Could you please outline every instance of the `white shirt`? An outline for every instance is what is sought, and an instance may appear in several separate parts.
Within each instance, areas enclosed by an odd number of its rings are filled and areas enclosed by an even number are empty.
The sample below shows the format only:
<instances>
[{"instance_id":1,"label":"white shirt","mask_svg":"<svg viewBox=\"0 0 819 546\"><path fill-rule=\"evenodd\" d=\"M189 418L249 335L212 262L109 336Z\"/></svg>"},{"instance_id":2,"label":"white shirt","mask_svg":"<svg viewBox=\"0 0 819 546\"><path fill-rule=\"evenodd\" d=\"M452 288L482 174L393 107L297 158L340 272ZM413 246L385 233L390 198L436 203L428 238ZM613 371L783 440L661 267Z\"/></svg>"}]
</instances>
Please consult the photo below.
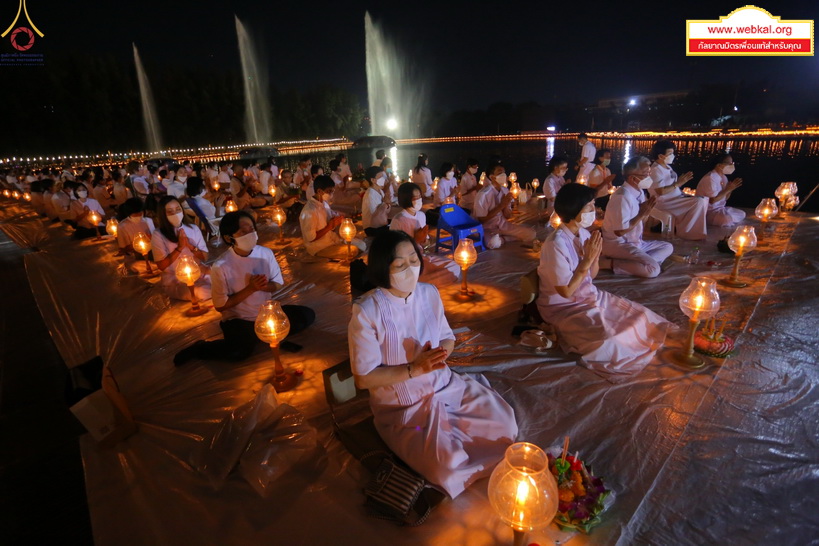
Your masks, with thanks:
<instances>
[{"instance_id":1,"label":"white shirt","mask_svg":"<svg viewBox=\"0 0 819 546\"><path fill-rule=\"evenodd\" d=\"M607 177L611 175L611 171L607 167L603 167L600 165L593 165L593 167L589 173L588 178L587 185L591 187L597 187L601 185L605 179Z\"/></svg>"},{"instance_id":2,"label":"white shirt","mask_svg":"<svg viewBox=\"0 0 819 546\"><path fill-rule=\"evenodd\" d=\"M167 187L167 194L175 197L179 199L185 197L185 185L174 179Z\"/></svg>"},{"instance_id":3,"label":"white shirt","mask_svg":"<svg viewBox=\"0 0 819 546\"><path fill-rule=\"evenodd\" d=\"M261 172L259 179L260 189L263 194L268 195L269 193L270 183L272 174L267 170Z\"/></svg>"},{"instance_id":4,"label":"white shirt","mask_svg":"<svg viewBox=\"0 0 819 546\"><path fill-rule=\"evenodd\" d=\"M102 219L107 216L99 202L92 198L87 198L85 204L78 200L72 201L70 207L73 218L76 218L85 211L86 206L89 211L94 211L98 213L100 217L100 221L96 225L89 221L88 216L87 216L78 222L78 226L90 229L99 226L103 225Z\"/></svg>"},{"instance_id":5,"label":"white shirt","mask_svg":"<svg viewBox=\"0 0 819 546\"><path fill-rule=\"evenodd\" d=\"M696 192L696 196L703 196L711 198L721 193L728 182L727 177L723 174L712 170L704 175L697 185ZM719 201L713 202L708 205L709 210L713 210L725 207L726 203L726 199L724 198Z\"/></svg>"},{"instance_id":6,"label":"white shirt","mask_svg":"<svg viewBox=\"0 0 819 546\"><path fill-rule=\"evenodd\" d=\"M464 172L461 177L459 187L460 197L461 195L459 205L464 208L472 209L473 208L476 196L476 191L467 194L467 191L478 186L478 183L476 177L468 172Z\"/></svg>"},{"instance_id":7,"label":"white shirt","mask_svg":"<svg viewBox=\"0 0 819 546\"><path fill-rule=\"evenodd\" d=\"M577 289L570 298L565 298L556 291L555 286L568 286L583 255L583 246L590 237L590 233L585 228L580 228L576 237L564 223L559 228L547 237L543 244L538 269L539 286L538 305L543 306L576 303L584 301L588 301L591 294L591 302L596 301L596 289L591 282L591 274L587 271L583 284L583 290Z\"/></svg>"},{"instance_id":8,"label":"white shirt","mask_svg":"<svg viewBox=\"0 0 819 546\"><path fill-rule=\"evenodd\" d=\"M642 241L643 225L641 221L632 229L623 236L618 236L613 232L627 229L632 219L638 215L640 204L646 200L642 190L635 188L630 184L626 183L619 187L611 196L606 209L602 229L602 235L605 240L623 243L629 243L639 245Z\"/></svg>"},{"instance_id":9,"label":"white shirt","mask_svg":"<svg viewBox=\"0 0 819 546\"><path fill-rule=\"evenodd\" d=\"M400 212L391 220L390 229L399 231L403 231L412 237L414 237L416 232L420 229L426 226L426 217L424 211L417 211L409 212L405 209Z\"/></svg>"},{"instance_id":10,"label":"white shirt","mask_svg":"<svg viewBox=\"0 0 819 546\"><path fill-rule=\"evenodd\" d=\"M144 177L134 176L132 178L132 184L139 197L144 200L146 196L150 193L150 189L148 183Z\"/></svg>"},{"instance_id":11,"label":"white shirt","mask_svg":"<svg viewBox=\"0 0 819 546\"><path fill-rule=\"evenodd\" d=\"M507 187L502 187L497 191L492 183L488 181L478 193L472 215L477 221L488 215L489 211L499 205L502 199L509 191ZM503 216L503 211L499 211L494 217L483 220L484 229L496 229L502 225L505 220Z\"/></svg>"},{"instance_id":12,"label":"white shirt","mask_svg":"<svg viewBox=\"0 0 819 546\"><path fill-rule=\"evenodd\" d=\"M212 182L213 181L218 179L219 173L217 170L213 169L208 169L207 168L206 173L207 180Z\"/></svg>"},{"instance_id":13,"label":"white shirt","mask_svg":"<svg viewBox=\"0 0 819 546\"><path fill-rule=\"evenodd\" d=\"M114 200L117 205L123 204L127 199L131 197L130 190L125 185L121 183L115 182L113 189L114 196Z\"/></svg>"},{"instance_id":14,"label":"white shirt","mask_svg":"<svg viewBox=\"0 0 819 546\"><path fill-rule=\"evenodd\" d=\"M63 191L58 191L53 194L52 199L53 205L56 212L63 215L69 211L70 206L71 202L71 198Z\"/></svg>"},{"instance_id":15,"label":"white shirt","mask_svg":"<svg viewBox=\"0 0 819 546\"><path fill-rule=\"evenodd\" d=\"M650 174L653 181L652 185L649 189L649 193L657 197L658 202L662 202L670 199L674 197L678 197L683 195L679 187L663 195L658 195L656 189L667 187L677 182L677 173L669 167L655 162L651 165Z\"/></svg>"},{"instance_id":16,"label":"white shirt","mask_svg":"<svg viewBox=\"0 0 819 546\"><path fill-rule=\"evenodd\" d=\"M342 178L344 178L348 176L352 176L351 170L349 164L346 162L340 164L340 174Z\"/></svg>"},{"instance_id":17,"label":"white shirt","mask_svg":"<svg viewBox=\"0 0 819 546\"><path fill-rule=\"evenodd\" d=\"M413 170L412 180L411 181L420 187L424 196L427 197L431 196L433 191L433 182L430 169L426 167L422 167L417 171Z\"/></svg>"},{"instance_id":18,"label":"white shirt","mask_svg":"<svg viewBox=\"0 0 819 546\"><path fill-rule=\"evenodd\" d=\"M217 177L217 180L221 187L229 186L231 181L231 178L229 174L225 171L220 171Z\"/></svg>"},{"instance_id":19,"label":"white shirt","mask_svg":"<svg viewBox=\"0 0 819 546\"><path fill-rule=\"evenodd\" d=\"M280 284L284 284L281 270L272 250L262 246L256 245L247 257L238 256L232 247L222 255L213 265L211 271L211 282L213 303L215 307L222 307L227 301L229 297L245 288L253 275L266 275L268 282L273 281ZM232 308L222 311L222 320L239 319L250 321L255 321L261 306L271 298L271 293L264 291L256 291L250 296Z\"/></svg>"},{"instance_id":20,"label":"white shirt","mask_svg":"<svg viewBox=\"0 0 819 546\"><path fill-rule=\"evenodd\" d=\"M334 182L336 186L340 186L343 182L343 175L340 175L342 174L336 172L332 172L330 175L331 178Z\"/></svg>"},{"instance_id":21,"label":"white shirt","mask_svg":"<svg viewBox=\"0 0 819 546\"><path fill-rule=\"evenodd\" d=\"M196 204L204 215L210 220L214 220L216 216L216 209L214 205L208 200L201 196L195 196L188 199L192 199Z\"/></svg>"},{"instance_id":22,"label":"white shirt","mask_svg":"<svg viewBox=\"0 0 819 546\"><path fill-rule=\"evenodd\" d=\"M548 199L553 201L556 197L557 192L566 184L564 177L552 173L544 180L543 193Z\"/></svg>"},{"instance_id":23,"label":"white shirt","mask_svg":"<svg viewBox=\"0 0 819 546\"><path fill-rule=\"evenodd\" d=\"M594 144L587 140L587 141L582 148L581 157L584 157L588 159L585 165L590 165L594 161L596 153L596 148Z\"/></svg>"},{"instance_id":24,"label":"white shirt","mask_svg":"<svg viewBox=\"0 0 819 546\"><path fill-rule=\"evenodd\" d=\"M378 207L383 201L383 191L374 187L371 187L366 190L362 200L362 224L365 229L371 227L376 228L381 226L372 225L372 217Z\"/></svg>"},{"instance_id":25,"label":"white shirt","mask_svg":"<svg viewBox=\"0 0 819 546\"><path fill-rule=\"evenodd\" d=\"M317 240L316 239L317 232L326 227L329 219L336 217L338 213L332 210L327 203L321 202L312 197L305 205L299 217L300 226L305 247L308 253L315 255L320 250L335 243L341 242L340 237L333 231L328 232L324 236Z\"/></svg>"},{"instance_id":26,"label":"white shirt","mask_svg":"<svg viewBox=\"0 0 819 546\"><path fill-rule=\"evenodd\" d=\"M309 178L310 175L308 170L296 169L293 178L293 182L297 187L301 187L301 186L305 179Z\"/></svg>"},{"instance_id":27,"label":"white shirt","mask_svg":"<svg viewBox=\"0 0 819 546\"><path fill-rule=\"evenodd\" d=\"M178 243L171 242L158 230L153 230L151 238L153 261L158 262L164 259L178 247ZM196 226L188 225L183 223L177 231L184 230L189 241L196 247L203 252L207 253L208 249L200 231ZM193 253L186 247L171 265L162 271L161 281L164 286L174 285L180 282L176 277L175 273L178 262L181 255L188 255L193 256Z\"/></svg>"},{"instance_id":28,"label":"white shirt","mask_svg":"<svg viewBox=\"0 0 819 546\"><path fill-rule=\"evenodd\" d=\"M454 177L450 179L444 178L440 178L437 185L437 188L434 193L434 205L439 208L451 193L453 189L457 188L457 181Z\"/></svg>"},{"instance_id":29,"label":"white shirt","mask_svg":"<svg viewBox=\"0 0 819 546\"><path fill-rule=\"evenodd\" d=\"M135 222L132 217L128 217L118 224L117 234L118 246L122 248L132 245L135 235L139 232L144 232L149 238L155 229L152 219L144 217Z\"/></svg>"}]
</instances>

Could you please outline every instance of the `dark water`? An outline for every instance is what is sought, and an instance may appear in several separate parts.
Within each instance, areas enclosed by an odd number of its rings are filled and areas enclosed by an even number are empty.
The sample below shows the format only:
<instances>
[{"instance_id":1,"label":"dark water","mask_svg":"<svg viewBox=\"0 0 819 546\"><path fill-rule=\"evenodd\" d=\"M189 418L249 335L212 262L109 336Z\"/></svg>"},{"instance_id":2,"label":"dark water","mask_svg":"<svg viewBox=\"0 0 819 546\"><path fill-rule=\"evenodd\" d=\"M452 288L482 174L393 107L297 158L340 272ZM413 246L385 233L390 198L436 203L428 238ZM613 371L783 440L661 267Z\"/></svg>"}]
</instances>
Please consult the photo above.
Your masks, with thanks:
<instances>
[{"instance_id":1,"label":"dark water","mask_svg":"<svg viewBox=\"0 0 819 546\"><path fill-rule=\"evenodd\" d=\"M686 185L694 188L699 180L709 169L709 159L718 152L728 150L737 166L734 176L744 179L743 186L733 193L729 205L754 208L763 197L772 197L775 189L782 181L795 181L798 185L800 198L804 201L811 189L819 183L819 139L806 138L730 139L703 138L694 140L674 140L678 147L673 167L678 173L693 172L695 178ZM540 140L462 142L401 145L387 152L392 158L396 172L406 177L409 169L415 165L419 152L429 155L429 167L435 176L440 176L439 169L443 162L453 162L462 170L468 158L475 157L483 167L492 155L501 156L507 172L516 171L520 183L527 182L534 178L544 179L548 173L545 167L552 156L562 154L570 158L572 167L581 152L574 137L552 137ZM609 139L591 138L597 148L609 148L612 152L611 171L619 174L623 161L635 155L649 155L654 139ZM375 150L351 149L347 151L353 169L359 163L365 167L372 163ZM803 207L802 211L819 212L819 189ZM326 166L335 153L314 154L314 161ZM280 163L290 166L293 158L284 157ZM567 177L574 178L572 170Z\"/></svg>"}]
</instances>

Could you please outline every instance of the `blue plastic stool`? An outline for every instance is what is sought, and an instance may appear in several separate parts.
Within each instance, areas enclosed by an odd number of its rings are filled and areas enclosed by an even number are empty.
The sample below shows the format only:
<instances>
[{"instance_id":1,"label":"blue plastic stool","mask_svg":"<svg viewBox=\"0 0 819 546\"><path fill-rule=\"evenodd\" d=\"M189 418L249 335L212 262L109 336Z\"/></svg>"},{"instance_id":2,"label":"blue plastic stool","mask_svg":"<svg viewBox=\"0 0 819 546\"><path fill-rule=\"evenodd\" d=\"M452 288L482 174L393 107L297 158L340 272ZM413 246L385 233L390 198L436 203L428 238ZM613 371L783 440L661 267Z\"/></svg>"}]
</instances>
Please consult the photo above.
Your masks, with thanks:
<instances>
[{"instance_id":1,"label":"blue plastic stool","mask_svg":"<svg viewBox=\"0 0 819 546\"><path fill-rule=\"evenodd\" d=\"M466 237L472 238L475 241L474 246L485 251L484 240L484 232L482 224L467 214L463 209L456 205L445 205L440 208L440 215L437 226L435 252L442 248L454 252L461 238ZM451 235L445 237L440 236L442 229ZM477 238L473 237L477 234Z\"/></svg>"}]
</instances>

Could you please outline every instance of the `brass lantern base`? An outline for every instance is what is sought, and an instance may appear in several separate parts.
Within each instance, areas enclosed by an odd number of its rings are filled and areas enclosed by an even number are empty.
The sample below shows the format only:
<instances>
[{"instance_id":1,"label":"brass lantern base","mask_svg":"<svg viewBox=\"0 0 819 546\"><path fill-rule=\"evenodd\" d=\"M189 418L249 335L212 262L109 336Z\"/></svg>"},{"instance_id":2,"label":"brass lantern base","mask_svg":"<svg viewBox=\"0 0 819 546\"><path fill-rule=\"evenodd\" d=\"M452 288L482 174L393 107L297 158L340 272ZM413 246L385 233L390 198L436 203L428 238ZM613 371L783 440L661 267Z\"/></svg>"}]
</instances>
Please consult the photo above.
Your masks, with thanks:
<instances>
[{"instance_id":1,"label":"brass lantern base","mask_svg":"<svg viewBox=\"0 0 819 546\"><path fill-rule=\"evenodd\" d=\"M208 308L200 306L192 307L184 312L187 317L193 317L200 316L206 314L209 310Z\"/></svg>"},{"instance_id":2,"label":"brass lantern base","mask_svg":"<svg viewBox=\"0 0 819 546\"><path fill-rule=\"evenodd\" d=\"M285 392L291 390L296 386L297 380L296 375L285 372L281 374L274 374L270 381L277 392Z\"/></svg>"},{"instance_id":3,"label":"brass lantern base","mask_svg":"<svg viewBox=\"0 0 819 546\"><path fill-rule=\"evenodd\" d=\"M746 287L750 284L748 283L732 277L728 277L719 280L719 283L723 285L736 288L741 288Z\"/></svg>"},{"instance_id":4,"label":"brass lantern base","mask_svg":"<svg viewBox=\"0 0 819 546\"><path fill-rule=\"evenodd\" d=\"M684 350L675 350L667 352L667 359L673 364L683 367L693 369L703 368L706 362L704 358L694 354L689 354Z\"/></svg>"}]
</instances>

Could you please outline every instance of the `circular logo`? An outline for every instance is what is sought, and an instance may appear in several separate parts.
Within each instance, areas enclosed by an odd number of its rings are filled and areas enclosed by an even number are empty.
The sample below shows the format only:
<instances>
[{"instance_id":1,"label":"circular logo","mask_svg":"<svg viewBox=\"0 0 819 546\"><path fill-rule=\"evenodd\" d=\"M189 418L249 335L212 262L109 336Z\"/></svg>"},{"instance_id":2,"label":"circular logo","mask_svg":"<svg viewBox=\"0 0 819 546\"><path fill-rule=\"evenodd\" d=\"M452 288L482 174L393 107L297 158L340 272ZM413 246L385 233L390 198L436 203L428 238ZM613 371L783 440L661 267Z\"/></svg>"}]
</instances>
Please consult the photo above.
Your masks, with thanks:
<instances>
[{"instance_id":1,"label":"circular logo","mask_svg":"<svg viewBox=\"0 0 819 546\"><path fill-rule=\"evenodd\" d=\"M19 27L13 31L10 38L11 44L14 48L20 51L26 51L32 47L34 43L34 34L28 27Z\"/></svg>"}]
</instances>

